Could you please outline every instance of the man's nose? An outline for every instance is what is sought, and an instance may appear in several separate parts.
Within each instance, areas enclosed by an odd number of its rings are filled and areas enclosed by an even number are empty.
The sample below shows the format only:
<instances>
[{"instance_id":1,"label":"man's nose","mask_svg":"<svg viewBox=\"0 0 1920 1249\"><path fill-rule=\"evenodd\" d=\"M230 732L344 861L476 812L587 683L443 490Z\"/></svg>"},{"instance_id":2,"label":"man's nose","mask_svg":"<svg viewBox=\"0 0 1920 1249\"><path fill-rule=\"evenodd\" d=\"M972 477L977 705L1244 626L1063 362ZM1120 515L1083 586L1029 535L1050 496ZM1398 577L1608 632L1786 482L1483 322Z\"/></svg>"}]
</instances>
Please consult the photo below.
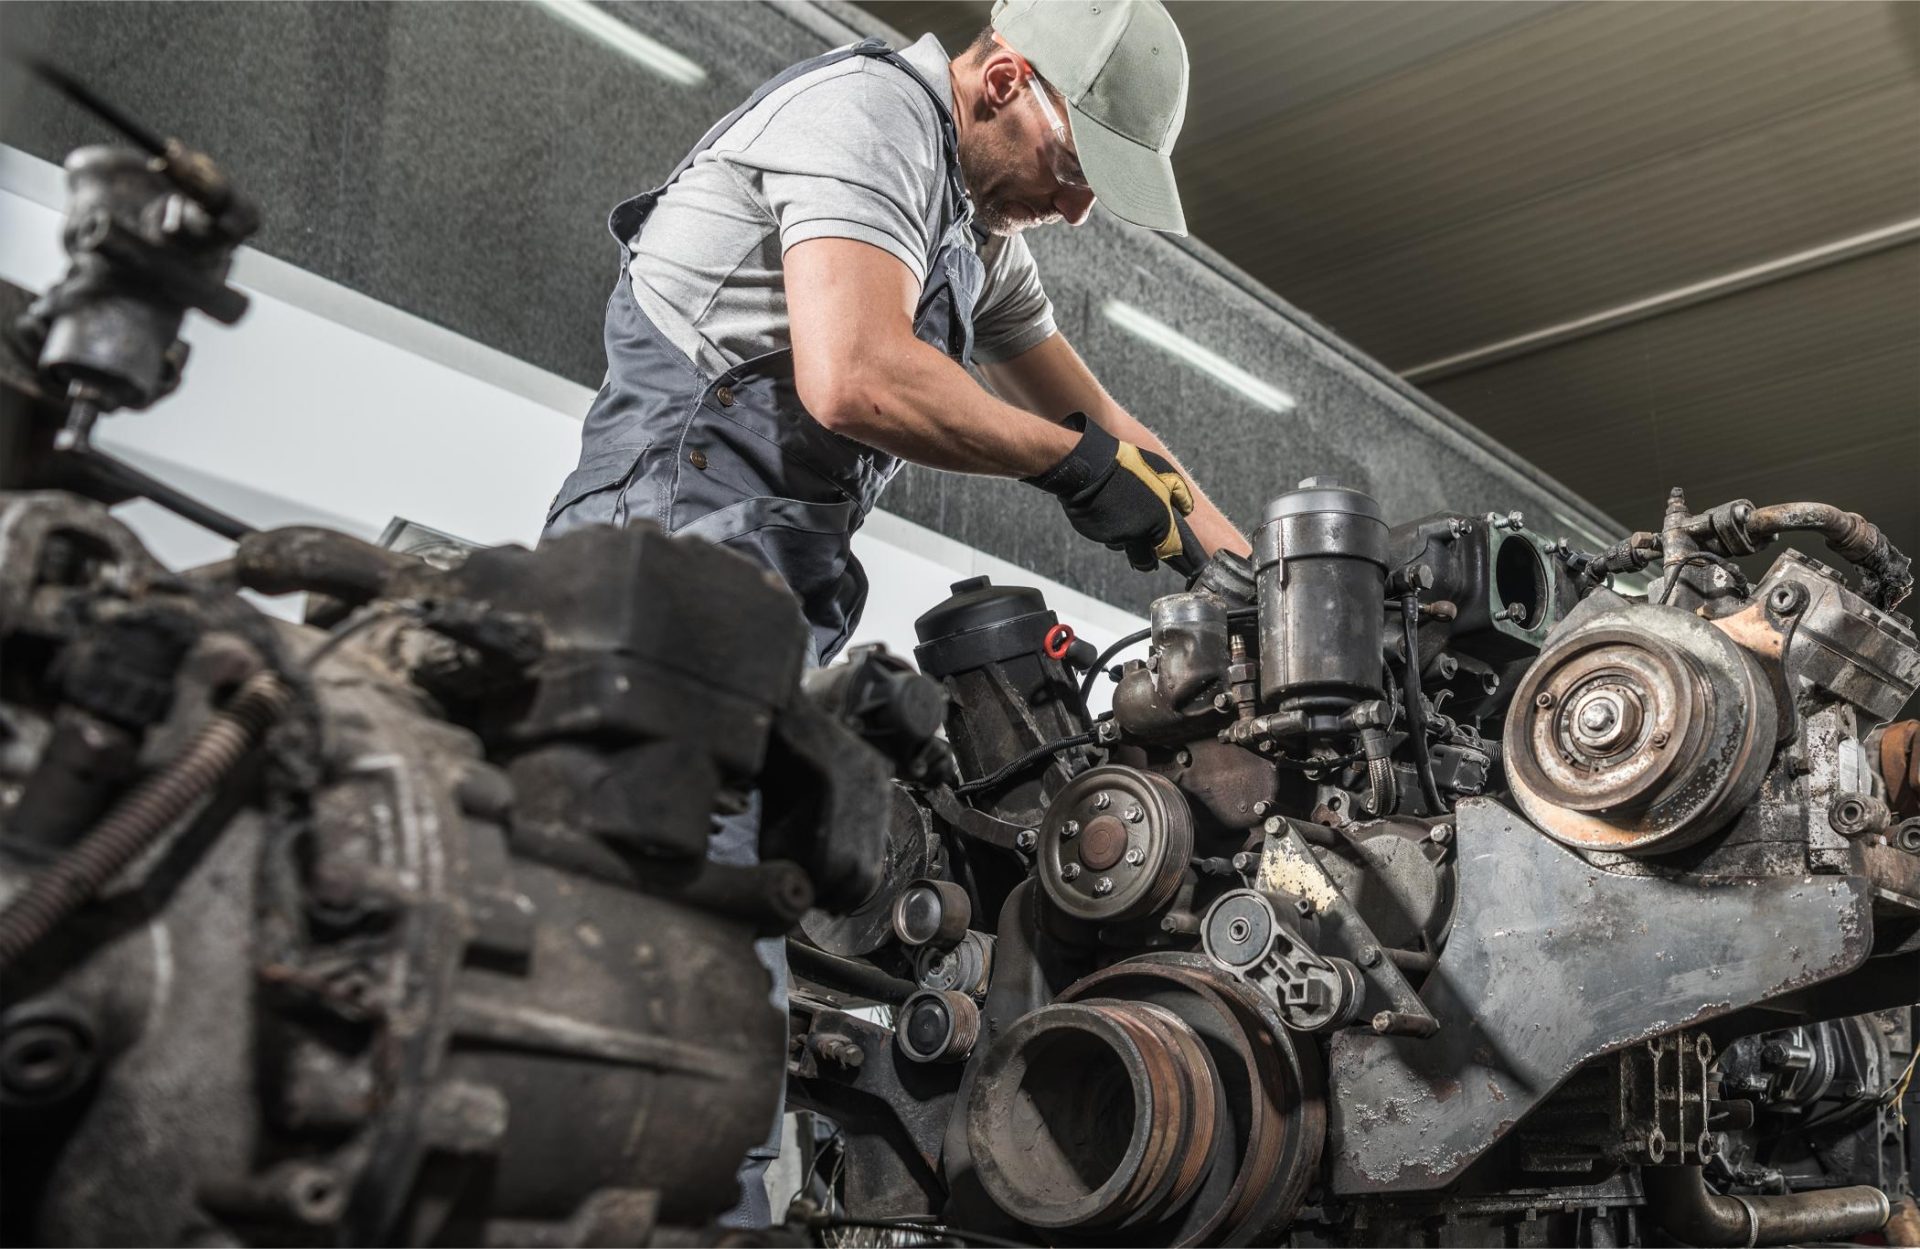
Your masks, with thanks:
<instances>
[{"instance_id":1,"label":"man's nose","mask_svg":"<svg viewBox=\"0 0 1920 1249\"><path fill-rule=\"evenodd\" d=\"M1087 219L1096 198L1095 194L1090 188L1072 187L1061 187L1052 200L1053 206L1069 226L1079 226Z\"/></svg>"}]
</instances>

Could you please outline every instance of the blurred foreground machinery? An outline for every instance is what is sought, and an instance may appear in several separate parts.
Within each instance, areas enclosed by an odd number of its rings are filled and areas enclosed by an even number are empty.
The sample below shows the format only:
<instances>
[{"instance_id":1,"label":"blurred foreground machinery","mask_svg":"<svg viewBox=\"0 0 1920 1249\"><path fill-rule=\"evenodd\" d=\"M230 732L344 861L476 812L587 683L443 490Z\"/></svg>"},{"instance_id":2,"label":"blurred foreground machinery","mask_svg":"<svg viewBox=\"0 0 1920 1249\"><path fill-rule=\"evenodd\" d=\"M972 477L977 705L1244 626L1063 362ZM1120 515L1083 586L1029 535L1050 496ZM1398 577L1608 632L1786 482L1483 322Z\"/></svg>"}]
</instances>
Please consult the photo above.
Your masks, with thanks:
<instances>
[{"instance_id":1,"label":"blurred foreground machinery","mask_svg":"<svg viewBox=\"0 0 1920 1249\"><path fill-rule=\"evenodd\" d=\"M1912 1196L1920 1136L1913 1082L1920 980L1920 725L1887 723L1920 685L1920 642L1897 608L1912 584L1906 560L1863 518L1823 505L1689 507L1676 490L1661 528L1593 556L1535 537L1517 516L1438 515L1390 529L1367 494L1312 479L1270 503L1250 561L1215 560L1190 589L1152 604L1151 628L1096 657L1078 653L1036 591L968 581L919 621L921 669L946 683L961 785L922 787L894 829L887 887L850 917L809 917L821 999L797 1005L790 1097L840 1125L842 1185L812 1198L872 1218L931 1215L992 1234L1052 1244L1786 1244L1884 1234L1892 1244L1920 1243ZM1790 530L1819 531L1858 580L1790 550L1751 586L1735 562ZM854 962L888 979L865 993L892 1005L891 1031L827 1000L861 991ZM1145 641L1146 655L1115 667L1112 713L1090 719L1085 696L1120 649ZM1610 583L1647 574L1644 595Z\"/></svg>"},{"instance_id":2,"label":"blurred foreground machinery","mask_svg":"<svg viewBox=\"0 0 1920 1249\"><path fill-rule=\"evenodd\" d=\"M809 635L787 590L743 557L646 526L578 531L534 550L489 548L438 568L325 529L254 530L99 452L88 436L100 413L144 408L179 384L187 309L233 321L247 302L224 278L256 215L204 156L153 136L54 74L67 92L133 135L145 152L86 148L68 160L70 274L38 299L12 298L0 351L0 1241L9 1244L711 1244L713 1218L736 1202L736 1167L778 1110L788 1034L753 943L786 932L807 909L851 910L878 887L893 770L939 771L937 685L878 653L808 674ZM104 504L142 495L239 541L231 560L185 572L163 568ZM706 861L713 814L764 808L758 866ZM307 624L269 619L240 590L308 596Z\"/></svg>"}]
</instances>

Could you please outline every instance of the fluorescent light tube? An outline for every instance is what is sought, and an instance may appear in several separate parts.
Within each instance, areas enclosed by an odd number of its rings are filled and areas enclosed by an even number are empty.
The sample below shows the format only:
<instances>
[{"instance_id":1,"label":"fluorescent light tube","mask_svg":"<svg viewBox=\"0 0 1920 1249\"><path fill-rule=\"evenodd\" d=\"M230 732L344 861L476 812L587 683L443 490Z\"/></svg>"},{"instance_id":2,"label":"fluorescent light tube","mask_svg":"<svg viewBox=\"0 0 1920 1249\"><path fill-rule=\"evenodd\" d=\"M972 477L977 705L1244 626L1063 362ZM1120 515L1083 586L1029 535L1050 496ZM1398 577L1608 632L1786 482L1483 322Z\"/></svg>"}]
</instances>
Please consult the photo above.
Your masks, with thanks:
<instances>
[{"instance_id":1,"label":"fluorescent light tube","mask_svg":"<svg viewBox=\"0 0 1920 1249\"><path fill-rule=\"evenodd\" d=\"M1243 369L1132 305L1121 301L1107 301L1101 306L1102 315L1116 326L1238 392L1254 403L1275 412L1288 412L1296 406L1292 396Z\"/></svg>"},{"instance_id":2,"label":"fluorescent light tube","mask_svg":"<svg viewBox=\"0 0 1920 1249\"><path fill-rule=\"evenodd\" d=\"M682 87L693 87L704 83L708 76L703 67L677 51L650 37L586 0L536 0L550 15L639 64L659 77Z\"/></svg>"}]
</instances>

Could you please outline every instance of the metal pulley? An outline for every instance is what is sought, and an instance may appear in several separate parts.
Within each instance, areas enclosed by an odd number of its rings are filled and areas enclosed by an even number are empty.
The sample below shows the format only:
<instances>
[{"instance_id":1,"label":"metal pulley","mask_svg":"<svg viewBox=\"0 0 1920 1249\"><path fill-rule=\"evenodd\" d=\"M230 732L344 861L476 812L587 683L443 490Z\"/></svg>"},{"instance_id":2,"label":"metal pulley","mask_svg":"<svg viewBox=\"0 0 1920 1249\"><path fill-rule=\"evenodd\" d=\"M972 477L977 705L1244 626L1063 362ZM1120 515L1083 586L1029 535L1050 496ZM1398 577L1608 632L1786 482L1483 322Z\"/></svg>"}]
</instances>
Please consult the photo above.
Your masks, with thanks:
<instances>
[{"instance_id":1,"label":"metal pulley","mask_svg":"<svg viewBox=\"0 0 1920 1249\"><path fill-rule=\"evenodd\" d=\"M1505 756L1515 798L1532 821L1556 839L1577 849L1645 855L1681 849L1718 829L1748 803L1768 767L1778 723L1774 697L1754 658L1719 630L1687 611L1625 600L1602 590L1571 614L1518 686L1505 731Z\"/></svg>"},{"instance_id":2,"label":"metal pulley","mask_svg":"<svg viewBox=\"0 0 1920 1249\"><path fill-rule=\"evenodd\" d=\"M1301 1031L1326 1031L1352 1022L1365 1002L1365 989L1358 968L1345 959L1322 956L1304 943L1290 926L1281 921L1269 896L1250 888L1222 894L1201 921L1202 944L1207 956L1226 971L1272 997L1288 1027Z\"/></svg>"},{"instance_id":3,"label":"metal pulley","mask_svg":"<svg viewBox=\"0 0 1920 1249\"><path fill-rule=\"evenodd\" d=\"M1107 923L1149 914L1171 902L1192 856L1194 831L1190 808L1178 789L1163 777L1121 765L1103 765L1083 773L1062 789L1049 806L1036 845L1036 867L1046 897L1064 913L1084 921Z\"/></svg>"}]
</instances>

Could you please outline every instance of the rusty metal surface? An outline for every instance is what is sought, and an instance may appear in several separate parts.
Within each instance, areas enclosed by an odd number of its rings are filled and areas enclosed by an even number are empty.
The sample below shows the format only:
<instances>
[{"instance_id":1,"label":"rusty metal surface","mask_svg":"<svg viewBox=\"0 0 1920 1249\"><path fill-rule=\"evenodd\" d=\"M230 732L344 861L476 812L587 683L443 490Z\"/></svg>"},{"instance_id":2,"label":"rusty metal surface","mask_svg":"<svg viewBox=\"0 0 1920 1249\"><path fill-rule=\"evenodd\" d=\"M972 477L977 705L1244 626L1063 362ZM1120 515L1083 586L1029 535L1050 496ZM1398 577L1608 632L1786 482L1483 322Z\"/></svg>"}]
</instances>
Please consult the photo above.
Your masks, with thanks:
<instances>
[{"instance_id":1,"label":"rusty metal surface","mask_svg":"<svg viewBox=\"0 0 1920 1249\"><path fill-rule=\"evenodd\" d=\"M1670 852L1693 844L1722 826L1750 800L1768 765L1779 722L1773 695L1755 657L1693 613L1624 599L1598 590L1574 610L1518 686L1504 736L1508 772L1518 804L1551 836L1583 850L1642 854Z\"/></svg>"},{"instance_id":2,"label":"rusty metal surface","mask_svg":"<svg viewBox=\"0 0 1920 1249\"><path fill-rule=\"evenodd\" d=\"M1422 1191L1451 1184L1583 1062L1640 1040L1696 1025L1770 997L1841 975L1866 959L1872 937L1865 883L1853 877L1793 877L1759 880L1680 881L1614 875L1589 865L1490 798L1462 803L1458 820L1459 907L1449 942L1422 993L1441 1026L1437 1036L1420 1041L1347 1032L1334 1039L1331 1067L1330 1184L1341 1194Z\"/></svg>"},{"instance_id":3,"label":"rusty metal surface","mask_svg":"<svg viewBox=\"0 0 1920 1249\"><path fill-rule=\"evenodd\" d=\"M1878 758L1880 772L1888 791L1888 804L1901 817L1920 815L1920 720L1906 720L1887 726L1880 735Z\"/></svg>"},{"instance_id":4,"label":"rusty metal surface","mask_svg":"<svg viewBox=\"0 0 1920 1249\"><path fill-rule=\"evenodd\" d=\"M1365 997L1354 1013L1360 1018L1372 1018L1384 1012L1413 1021L1411 1028L1424 1028L1432 1017L1399 967L1382 953L1378 939L1320 861L1293 821L1278 819L1270 821L1259 865L1258 888L1270 894L1284 894L1306 901L1318 922L1319 944L1324 951L1346 959L1358 968L1365 988Z\"/></svg>"}]
</instances>

